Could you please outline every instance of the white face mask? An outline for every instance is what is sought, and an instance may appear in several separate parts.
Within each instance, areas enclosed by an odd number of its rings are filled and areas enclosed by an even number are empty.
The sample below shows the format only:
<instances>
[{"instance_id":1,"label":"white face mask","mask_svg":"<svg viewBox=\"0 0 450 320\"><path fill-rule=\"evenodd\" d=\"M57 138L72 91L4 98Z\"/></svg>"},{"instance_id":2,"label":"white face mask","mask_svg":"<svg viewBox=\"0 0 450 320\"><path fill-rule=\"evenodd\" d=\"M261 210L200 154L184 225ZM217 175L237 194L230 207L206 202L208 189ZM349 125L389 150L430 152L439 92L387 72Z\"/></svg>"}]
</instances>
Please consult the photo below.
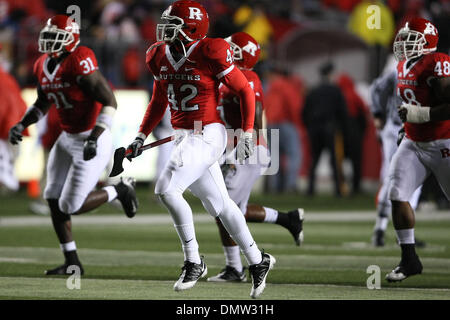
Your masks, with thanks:
<instances>
[{"instance_id":1,"label":"white face mask","mask_svg":"<svg viewBox=\"0 0 450 320\"><path fill-rule=\"evenodd\" d=\"M67 31L59 29L52 27L46 26L41 30L39 37L39 52L44 53L59 53L63 51L64 47L72 43L74 40L73 34Z\"/></svg>"},{"instance_id":2,"label":"white face mask","mask_svg":"<svg viewBox=\"0 0 450 320\"><path fill-rule=\"evenodd\" d=\"M419 57L425 53L424 46L426 42L424 35L418 31L401 29L398 33L396 37L393 45L393 49L394 55L397 61L410 60Z\"/></svg>"}]
</instances>

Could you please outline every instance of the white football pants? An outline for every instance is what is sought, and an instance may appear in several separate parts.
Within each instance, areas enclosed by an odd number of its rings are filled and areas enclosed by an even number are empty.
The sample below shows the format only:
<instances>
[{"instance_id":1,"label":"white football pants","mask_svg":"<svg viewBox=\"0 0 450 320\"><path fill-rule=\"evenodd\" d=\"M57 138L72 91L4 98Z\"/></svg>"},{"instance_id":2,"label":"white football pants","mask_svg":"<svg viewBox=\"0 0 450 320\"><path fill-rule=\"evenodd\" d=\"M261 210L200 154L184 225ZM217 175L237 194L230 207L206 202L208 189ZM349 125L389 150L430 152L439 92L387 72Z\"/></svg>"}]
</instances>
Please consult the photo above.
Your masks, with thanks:
<instances>
[{"instance_id":1,"label":"white football pants","mask_svg":"<svg viewBox=\"0 0 450 320\"><path fill-rule=\"evenodd\" d=\"M244 217L238 207L231 199L228 194L218 162L226 146L226 131L224 125L217 123L213 123L203 127L203 133L197 133L192 130L179 129L175 130L176 138L170 159L157 181L155 188L155 193L167 208L172 217L186 257L186 251L198 249L193 223L192 210L182 195L187 188L202 201L203 205L210 215L214 217L219 217L229 234L240 247L249 264L259 263L261 259L261 254L250 233Z\"/></svg>"},{"instance_id":2,"label":"white football pants","mask_svg":"<svg viewBox=\"0 0 450 320\"><path fill-rule=\"evenodd\" d=\"M389 199L399 201L408 201L413 193L425 180L430 174L434 174L448 200L450 197L450 139L444 139L427 142L415 142L405 137L399 147L392 160L389 173L390 184L389 191Z\"/></svg>"},{"instance_id":3,"label":"white football pants","mask_svg":"<svg viewBox=\"0 0 450 320\"><path fill-rule=\"evenodd\" d=\"M378 205L378 212L387 217L390 215L392 205L388 195L389 185L390 181L389 174L389 169L393 156L398 149L397 142L398 133L402 126L394 124L391 120L388 120L381 133L383 157L382 163L381 174L382 185L379 191L377 199ZM410 204L414 211L417 208L422 188L421 184L414 192L409 200Z\"/></svg>"},{"instance_id":4,"label":"white football pants","mask_svg":"<svg viewBox=\"0 0 450 320\"><path fill-rule=\"evenodd\" d=\"M234 149L227 158L233 160L234 168L230 168L224 175L225 183L229 194L231 198L238 206L244 215L245 215L249 198L253 187L258 178L266 171L270 163L270 154L268 148L262 145L257 145L252 156L251 156L242 164L235 160L236 149ZM227 161L228 163L232 161Z\"/></svg>"},{"instance_id":5,"label":"white football pants","mask_svg":"<svg viewBox=\"0 0 450 320\"><path fill-rule=\"evenodd\" d=\"M83 161L83 153L84 141L90 135L90 130L76 134L71 134L63 131L55 143L50 152L47 167L47 182L44 194L44 199L59 199L59 208L63 213L70 214L76 213L80 209L89 193L94 189L100 177L111 158L113 150L111 131L106 129L99 137L97 143L97 153L95 157L88 161Z\"/></svg>"}]
</instances>

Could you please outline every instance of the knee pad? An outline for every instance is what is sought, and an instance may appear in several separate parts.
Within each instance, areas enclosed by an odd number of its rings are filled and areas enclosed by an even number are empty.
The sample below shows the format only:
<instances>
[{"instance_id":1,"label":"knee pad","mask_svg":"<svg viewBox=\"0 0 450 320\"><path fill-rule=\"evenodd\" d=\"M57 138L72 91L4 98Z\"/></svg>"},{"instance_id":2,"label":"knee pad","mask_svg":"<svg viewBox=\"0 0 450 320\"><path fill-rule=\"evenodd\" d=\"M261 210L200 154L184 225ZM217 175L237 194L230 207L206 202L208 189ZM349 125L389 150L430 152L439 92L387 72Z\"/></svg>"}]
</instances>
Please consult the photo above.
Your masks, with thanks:
<instances>
[{"instance_id":1,"label":"knee pad","mask_svg":"<svg viewBox=\"0 0 450 320\"><path fill-rule=\"evenodd\" d=\"M46 186L44 192L44 196L43 194L44 199L57 199L60 197L63 187L63 185L57 184L51 184Z\"/></svg>"},{"instance_id":2,"label":"knee pad","mask_svg":"<svg viewBox=\"0 0 450 320\"><path fill-rule=\"evenodd\" d=\"M58 202L58 204L60 211L66 214L71 215L79 211L79 210L82 206L85 199L82 197L74 197L70 198L60 198Z\"/></svg>"}]
</instances>

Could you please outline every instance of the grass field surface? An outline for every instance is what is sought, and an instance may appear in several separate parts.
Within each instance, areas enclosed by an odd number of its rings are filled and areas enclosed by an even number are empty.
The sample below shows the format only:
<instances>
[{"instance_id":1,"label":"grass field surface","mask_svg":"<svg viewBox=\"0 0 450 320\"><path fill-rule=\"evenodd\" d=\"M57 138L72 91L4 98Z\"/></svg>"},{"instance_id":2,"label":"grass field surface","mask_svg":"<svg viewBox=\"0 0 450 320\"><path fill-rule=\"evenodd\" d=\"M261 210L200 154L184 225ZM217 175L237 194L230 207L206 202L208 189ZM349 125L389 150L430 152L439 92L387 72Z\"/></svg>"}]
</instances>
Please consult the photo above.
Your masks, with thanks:
<instances>
[{"instance_id":1,"label":"grass field surface","mask_svg":"<svg viewBox=\"0 0 450 320\"><path fill-rule=\"evenodd\" d=\"M183 257L179 240L169 216L160 205L154 202L146 189L140 189L141 210L134 219L128 219L115 208L107 204L94 213L73 217L73 232L85 273L81 280L81 289L68 290L65 277L45 277L43 271L64 262L49 217L32 215L27 210L28 201L23 194L1 199L0 218L0 299L140 299L163 300L207 300L248 299L252 283L210 283L202 279L193 289L183 292L175 292L172 288L180 273ZM424 266L423 274L395 284L386 283L383 276L399 263L400 252L392 225L388 229L386 247L374 248L370 242L375 215L373 196L338 199L326 196L309 199L303 197L290 195L265 197L255 196L251 200L285 210L300 206L305 207L306 219L304 226L305 242L301 247L295 246L291 235L281 226L269 224L248 224L258 246L276 257L277 263L268 276L266 289L260 299L282 300L313 299L389 300L402 299L450 299L450 214L446 212L418 212L416 235L427 242L427 247L417 250ZM215 220L205 213L198 202L189 197L195 213L196 231L201 253L208 267L208 276L216 275L225 264ZM369 275L366 271L369 265L378 265L381 271L381 290L370 290L366 287Z\"/></svg>"}]
</instances>

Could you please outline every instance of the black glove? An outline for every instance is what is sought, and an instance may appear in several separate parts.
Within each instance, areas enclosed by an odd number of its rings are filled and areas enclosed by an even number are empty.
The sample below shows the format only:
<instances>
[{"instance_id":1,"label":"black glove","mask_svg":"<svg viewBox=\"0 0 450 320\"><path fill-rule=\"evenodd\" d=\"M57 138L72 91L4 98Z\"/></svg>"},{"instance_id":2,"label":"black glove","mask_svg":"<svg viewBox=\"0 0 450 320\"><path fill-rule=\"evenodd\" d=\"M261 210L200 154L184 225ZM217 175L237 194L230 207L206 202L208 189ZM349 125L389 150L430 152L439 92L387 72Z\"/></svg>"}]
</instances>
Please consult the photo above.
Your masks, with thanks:
<instances>
[{"instance_id":1,"label":"black glove","mask_svg":"<svg viewBox=\"0 0 450 320\"><path fill-rule=\"evenodd\" d=\"M24 127L21 123L18 123L9 130L9 138L8 138L11 144L15 145L22 141L22 137L23 137L22 133L25 128Z\"/></svg>"},{"instance_id":2,"label":"black glove","mask_svg":"<svg viewBox=\"0 0 450 320\"><path fill-rule=\"evenodd\" d=\"M405 135L405 128L403 127L399 130L397 138L397 146L399 146Z\"/></svg>"},{"instance_id":3,"label":"black glove","mask_svg":"<svg viewBox=\"0 0 450 320\"><path fill-rule=\"evenodd\" d=\"M84 143L83 156L84 161L87 161L95 157L96 155L97 144L97 140L94 138L89 137Z\"/></svg>"},{"instance_id":4,"label":"black glove","mask_svg":"<svg viewBox=\"0 0 450 320\"><path fill-rule=\"evenodd\" d=\"M142 138L138 137L136 137L134 141L127 147L127 149L131 149L131 152L127 157L128 160L131 161L131 159L136 157L142 154L142 150L139 150L142 146L144 142L144 141Z\"/></svg>"}]
</instances>

